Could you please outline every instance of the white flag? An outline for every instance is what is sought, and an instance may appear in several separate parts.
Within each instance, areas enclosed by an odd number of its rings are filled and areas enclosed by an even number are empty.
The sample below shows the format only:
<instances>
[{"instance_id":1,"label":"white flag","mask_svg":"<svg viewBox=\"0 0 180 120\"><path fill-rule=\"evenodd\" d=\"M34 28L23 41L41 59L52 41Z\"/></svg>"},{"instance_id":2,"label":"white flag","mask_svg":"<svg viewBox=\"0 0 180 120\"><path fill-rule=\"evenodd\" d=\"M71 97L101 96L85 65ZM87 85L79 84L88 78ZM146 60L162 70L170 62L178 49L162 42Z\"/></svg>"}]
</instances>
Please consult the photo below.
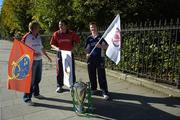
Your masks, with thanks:
<instances>
[{"instance_id":1,"label":"white flag","mask_svg":"<svg viewBox=\"0 0 180 120\"><path fill-rule=\"evenodd\" d=\"M113 61L117 64L116 65L118 64L120 60L120 56L121 42L121 32L120 21L120 17L118 14L116 17L108 28L103 35L102 38L106 39L105 40L108 44L109 45L106 51L106 55Z\"/></svg>"},{"instance_id":2,"label":"white flag","mask_svg":"<svg viewBox=\"0 0 180 120\"><path fill-rule=\"evenodd\" d=\"M64 81L64 85L68 86L66 87L71 87L73 84L73 79L72 64L72 60L71 51L69 51L61 50L62 59L63 69L64 79L63 77Z\"/></svg>"}]
</instances>

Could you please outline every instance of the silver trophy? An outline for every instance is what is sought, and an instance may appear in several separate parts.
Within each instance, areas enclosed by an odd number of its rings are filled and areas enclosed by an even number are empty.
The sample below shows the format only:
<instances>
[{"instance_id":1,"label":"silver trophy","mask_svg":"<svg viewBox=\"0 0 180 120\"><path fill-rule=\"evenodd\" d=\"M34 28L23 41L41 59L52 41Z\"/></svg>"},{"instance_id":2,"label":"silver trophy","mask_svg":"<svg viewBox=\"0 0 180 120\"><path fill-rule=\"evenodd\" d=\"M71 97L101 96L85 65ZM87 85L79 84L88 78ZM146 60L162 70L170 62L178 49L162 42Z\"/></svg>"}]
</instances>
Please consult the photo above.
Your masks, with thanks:
<instances>
[{"instance_id":1,"label":"silver trophy","mask_svg":"<svg viewBox=\"0 0 180 120\"><path fill-rule=\"evenodd\" d=\"M72 90L72 92L74 104L75 111L79 113L83 113L84 111L84 102L86 97L87 89L87 84L84 83L80 81L81 82L77 82L73 85Z\"/></svg>"}]
</instances>

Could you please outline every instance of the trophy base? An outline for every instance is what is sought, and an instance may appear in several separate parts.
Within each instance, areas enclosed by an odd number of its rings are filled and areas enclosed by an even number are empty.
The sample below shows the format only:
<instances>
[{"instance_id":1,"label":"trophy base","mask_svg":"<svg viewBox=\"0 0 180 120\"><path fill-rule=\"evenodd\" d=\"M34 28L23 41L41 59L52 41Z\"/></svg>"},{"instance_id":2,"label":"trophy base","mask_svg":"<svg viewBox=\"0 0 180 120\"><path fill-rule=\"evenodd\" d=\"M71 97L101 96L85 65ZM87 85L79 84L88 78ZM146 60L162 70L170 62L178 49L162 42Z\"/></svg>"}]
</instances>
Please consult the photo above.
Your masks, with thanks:
<instances>
[{"instance_id":1,"label":"trophy base","mask_svg":"<svg viewBox=\"0 0 180 120\"><path fill-rule=\"evenodd\" d=\"M95 110L95 108L84 108L82 112L80 112L77 110L75 110L75 112L78 116L83 117L89 117L94 116L93 113Z\"/></svg>"},{"instance_id":2,"label":"trophy base","mask_svg":"<svg viewBox=\"0 0 180 120\"><path fill-rule=\"evenodd\" d=\"M78 116L87 116L85 117L90 116L88 117L92 116L95 109L92 106L92 99L91 94L90 83L84 84L86 83L80 82L76 82L72 89L71 94L73 101L73 109Z\"/></svg>"}]
</instances>

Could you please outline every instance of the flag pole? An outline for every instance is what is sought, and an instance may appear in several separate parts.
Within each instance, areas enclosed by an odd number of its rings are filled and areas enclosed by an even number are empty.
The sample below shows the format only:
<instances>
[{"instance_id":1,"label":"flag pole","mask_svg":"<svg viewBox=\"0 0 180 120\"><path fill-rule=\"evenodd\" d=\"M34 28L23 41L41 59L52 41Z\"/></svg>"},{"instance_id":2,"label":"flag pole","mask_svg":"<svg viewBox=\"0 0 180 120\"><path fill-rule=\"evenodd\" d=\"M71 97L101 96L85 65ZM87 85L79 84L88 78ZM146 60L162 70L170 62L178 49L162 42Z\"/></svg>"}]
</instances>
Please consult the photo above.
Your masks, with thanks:
<instances>
[{"instance_id":1,"label":"flag pole","mask_svg":"<svg viewBox=\"0 0 180 120\"><path fill-rule=\"evenodd\" d=\"M119 13L112 22L103 35L100 39L95 46L91 51L89 54L90 56L95 49L102 39L103 37L104 39L104 36L108 33L110 29L112 29L114 22L118 19L119 15Z\"/></svg>"},{"instance_id":2,"label":"flag pole","mask_svg":"<svg viewBox=\"0 0 180 120\"><path fill-rule=\"evenodd\" d=\"M96 48L98 44L99 44L103 37L102 36L98 42L97 42L95 46L91 51L89 54L90 56Z\"/></svg>"}]
</instances>

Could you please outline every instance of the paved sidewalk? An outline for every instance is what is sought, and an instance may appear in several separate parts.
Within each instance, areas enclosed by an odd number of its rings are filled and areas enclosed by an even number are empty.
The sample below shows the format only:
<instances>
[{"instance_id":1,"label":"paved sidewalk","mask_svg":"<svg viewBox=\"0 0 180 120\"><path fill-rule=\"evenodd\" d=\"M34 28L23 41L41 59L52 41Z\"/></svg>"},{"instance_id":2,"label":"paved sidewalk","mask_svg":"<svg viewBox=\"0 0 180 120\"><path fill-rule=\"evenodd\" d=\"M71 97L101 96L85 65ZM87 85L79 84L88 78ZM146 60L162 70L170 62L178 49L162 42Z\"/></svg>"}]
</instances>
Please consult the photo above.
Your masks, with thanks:
<instances>
[{"instance_id":1,"label":"paved sidewalk","mask_svg":"<svg viewBox=\"0 0 180 120\"><path fill-rule=\"evenodd\" d=\"M46 98L42 100L33 99L37 106L27 106L23 103L22 98L22 93L7 90L6 86L7 74L7 66L9 54L12 44L7 41L0 40L0 101L0 120L67 120L77 120L92 119L96 120L101 119L107 119L130 120L180 120L180 98L172 98L165 95L149 89L131 84L125 81L120 80L114 77L107 76L109 88L109 90L111 93L112 101L105 101L99 96L94 96L93 102L94 102L95 111L94 115L89 117L89 118L77 116L72 110L72 99L68 91L58 95L55 91L56 87L56 76L55 59L53 56L53 64L48 63L46 58L44 58L43 72L43 76L40 85L41 94L45 96ZM80 79L84 81L88 81L88 77L87 70L83 67L77 65L76 68L77 80Z\"/></svg>"}]
</instances>

